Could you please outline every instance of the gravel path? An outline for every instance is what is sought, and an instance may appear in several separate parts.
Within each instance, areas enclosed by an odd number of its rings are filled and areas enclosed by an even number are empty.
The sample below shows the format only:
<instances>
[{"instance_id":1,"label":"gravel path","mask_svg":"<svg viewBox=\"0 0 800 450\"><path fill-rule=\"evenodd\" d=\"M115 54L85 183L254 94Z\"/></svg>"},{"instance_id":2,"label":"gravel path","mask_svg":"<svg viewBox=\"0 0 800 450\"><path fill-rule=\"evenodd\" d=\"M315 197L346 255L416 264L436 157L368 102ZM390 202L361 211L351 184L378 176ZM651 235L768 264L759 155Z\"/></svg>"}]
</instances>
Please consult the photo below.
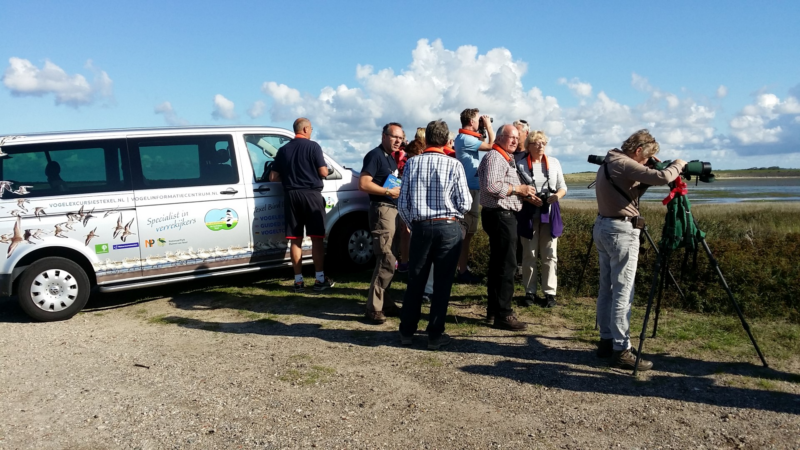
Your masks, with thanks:
<instances>
[{"instance_id":1,"label":"gravel path","mask_svg":"<svg viewBox=\"0 0 800 450\"><path fill-rule=\"evenodd\" d=\"M800 448L800 388L790 374L742 363L707 362L670 355L654 357L658 369L637 381L626 372L609 369L586 344L570 339L570 330L562 326L535 324L524 334L509 334L476 324L472 335L459 337L444 351L428 352L422 335L411 349L397 346L396 322L374 327L359 322L360 308L350 303L323 305L313 314L267 314L223 307L199 294L193 297L165 298L84 313L64 323L29 323L18 307L8 299L0 302L0 449L310 448L520 448ZM769 377L782 392L756 389L740 381L746 376Z\"/></svg>"}]
</instances>

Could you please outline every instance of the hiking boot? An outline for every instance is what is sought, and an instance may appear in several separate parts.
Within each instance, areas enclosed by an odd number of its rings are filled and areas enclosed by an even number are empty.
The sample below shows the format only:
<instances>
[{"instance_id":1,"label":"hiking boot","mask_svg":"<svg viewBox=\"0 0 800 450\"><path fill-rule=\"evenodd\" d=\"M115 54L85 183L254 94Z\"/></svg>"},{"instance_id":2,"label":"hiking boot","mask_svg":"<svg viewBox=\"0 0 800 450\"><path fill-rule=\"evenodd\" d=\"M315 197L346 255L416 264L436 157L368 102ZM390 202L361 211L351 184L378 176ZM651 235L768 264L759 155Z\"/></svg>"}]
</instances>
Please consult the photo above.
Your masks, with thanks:
<instances>
[{"instance_id":1,"label":"hiking boot","mask_svg":"<svg viewBox=\"0 0 800 450\"><path fill-rule=\"evenodd\" d=\"M602 337L598 343L598 349L596 354L598 358L608 358L612 357L613 351L613 339L602 339Z\"/></svg>"},{"instance_id":2,"label":"hiking boot","mask_svg":"<svg viewBox=\"0 0 800 450\"><path fill-rule=\"evenodd\" d=\"M536 294L532 293L526 293L525 297L522 298L517 301L518 306L523 307L528 307L538 305L543 301Z\"/></svg>"},{"instance_id":3,"label":"hiking boot","mask_svg":"<svg viewBox=\"0 0 800 450\"><path fill-rule=\"evenodd\" d=\"M315 280L315 283L313 289L315 293L319 293L324 291L335 286L335 282L326 276L324 282L320 282L319 280Z\"/></svg>"},{"instance_id":4,"label":"hiking boot","mask_svg":"<svg viewBox=\"0 0 800 450\"><path fill-rule=\"evenodd\" d=\"M300 282L295 282L294 285L293 289L295 293L304 293L305 291L304 282L302 281L298 281Z\"/></svg>"},{"instance_id":5,"label":"hiking boot","mask_svg":"<svg viewBox=\"0 0 800 450\"><path fill-rule=\"evenodd\" d=\"M408 271L408 263L400 263L397 265L396 272L401 273L407 273Z\"/></svg>"},{"instance_id":6,"label":"hiking boot","mask_svg":"<svg viewBox=\"0 0 800 450\"><path fill-rule=\"evenodd\" d=\"M401 308L397 307L393 301L385 301L383 308L383 314L387 317L399 317L401 312Z\"/></svg>"},{"instance_id":7,"label":"hiking boot","mask_svg":"<svg viewBox=\"0 0 800 450\"><path fill-rule=\"evenodd\" d=\"M494 327L497 328L512 331L520 331L524 330L528 327L524 322L520 322L514 315L503 317L496 317L494 321Z\"/></svg>"},{"instance_id":8,"label":"hiking boot","mask_svg":"<svg viewBox=\"0 0 800 450\"><path fill-rule=\"evenodd\" d=\"M471 272L468 268L466 271L458 273L455 282L461 284L480 284L481 278L471 273Z\"/></svg>"},{"instance_id":9,"label":"hiking boot","mask_svg":"<svg viewBox=\"0 0 800 450\"><path fill-rule=\"evenodd\" d=\"M555 296L551 294L545 294L545 297L543 303L544 303L543 307L546 308L551 308L557 305L555 298Z\"/></svg>"},{"instance_id":10,"label":"hiking boot","mask_svg":"<svg viewBox=\"0 0 800 450\"><path fill-rule=\"evenodd\" d=\"M425 304L429 304L431 303L431 299L429 295L428 296L427 294L422 296L422 303Z\"/></svg>"},{"instance_id":11,"label":"hiking boot","mask_svg":"<svg viewBox=\"0 0 800 450\"><path fill-rule=\"evenodd\" d=\"M636 352L631 348L623 351L613 351L611 365L613 367L628 370L633 370L636 363ZM640 371L646 371L653 368L653 363L640 358L638 369Z\"/></svg>"},{"instance_id":12,"label":"hiking boot","mask_svg":"<svg viewBox=\"0 0 800 450\"><path fill-rule=\"evenodd\" d=\"M451 343L452 341L451 337L445 333L435 338L429 338L428 343L428 350L438 350L442 347L447 345Z\"/></svg>"},{"instance_id":13,"label":"hiking boot","mask_svg":"<svg viewBox=\"0 0 800 450\"><path fill-rule=\"evenodd\" d=\"M401 332L400 337L400 345L403 346L409 346L413 344L413 335L411 336L404 336Z\"/></svg>"},{"instance_id":14,"label":"hiking boot","mask_svg":"<svg viewBox=\"0 0 800 450\"><path fill-rule=\"evenodd\" d=\"M496 317L497 316L493 313L491 313L487 312L487 314L485 318L486 323L491 324L495 321Z\"/></svg>"},{"instance_id":15,"label":"hiking boot","mask_svg":"<svg viewBox=\"0 0 800 450\"><path fill-rule=\"evenodd\" d=\"M384 324L387 319L383 312L379 311L367 311L365 314L365 318L369 323L377 325Z\"/></svg>"}]
</instances>

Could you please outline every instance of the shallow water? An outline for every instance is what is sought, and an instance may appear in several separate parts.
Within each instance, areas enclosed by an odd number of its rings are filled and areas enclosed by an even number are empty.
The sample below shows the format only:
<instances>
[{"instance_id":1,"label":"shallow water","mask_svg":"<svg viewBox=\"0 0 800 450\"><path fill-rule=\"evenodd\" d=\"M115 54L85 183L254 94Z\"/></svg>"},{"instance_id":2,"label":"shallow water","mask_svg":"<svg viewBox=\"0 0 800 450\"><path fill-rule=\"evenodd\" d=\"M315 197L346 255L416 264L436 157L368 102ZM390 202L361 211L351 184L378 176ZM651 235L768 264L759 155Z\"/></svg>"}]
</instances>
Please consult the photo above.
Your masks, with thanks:
<instances>
[{"instance_id":1,"label":"shallow water","mask_svg":"<svg viewBox=\"0 0 800 450\"><path fill-rule=\"evenodd\" d=\"M800 178L753 178L749 179L735 179L719 180L713 183L699 183L696 187L694 180L688 183L689 197L692 203L725 203L769 201L774 202L795 202L800 201ZM570 183L567 198L572 199L595 199L595 189L587 189L586 184ZM669 193L669 188L665 186L658 186L649 188L642 200L648 201L660 201Z\"/></svg>"}]
</instances>

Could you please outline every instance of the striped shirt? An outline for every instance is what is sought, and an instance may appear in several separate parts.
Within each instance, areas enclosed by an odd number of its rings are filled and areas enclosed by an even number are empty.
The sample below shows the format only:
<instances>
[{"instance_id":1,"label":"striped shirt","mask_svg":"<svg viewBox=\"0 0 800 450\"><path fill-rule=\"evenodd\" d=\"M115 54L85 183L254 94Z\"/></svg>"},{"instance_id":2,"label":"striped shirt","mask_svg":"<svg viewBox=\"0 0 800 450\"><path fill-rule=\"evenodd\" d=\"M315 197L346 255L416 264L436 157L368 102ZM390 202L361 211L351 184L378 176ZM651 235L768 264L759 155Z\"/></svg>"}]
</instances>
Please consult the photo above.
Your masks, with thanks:
<instances>
[{"instance_id":1,"label":"striped shirt","mask_svg":"<svg viewBox=\"0 0 800 450\"><path fill-rule=\"evenodd\" d=\"M491 150L485 156L481 162L477 172L480 184L480 205L484 207L495 208L501 208L513 211L519 211L522 207L522 203L518 195L508 193L511 185L518 185L522 184L517 173L513 158L508 162L497 150Z\"/></svg>"},{"instance_id":2,"label":"striped shirt","mask_svg":"<svg viewBox=\"0 0 800 450\"><path fill-rule=\"evenodd\" d=\"M433 151L427 151L423 154L408 159L404 171L401 187L400 195L397 201L398 211L403 221L409 226L415 221L454 217L460 219L471 209L472 198L469 191L463 166L458 160Z\"/></svg>"}]
</instances>

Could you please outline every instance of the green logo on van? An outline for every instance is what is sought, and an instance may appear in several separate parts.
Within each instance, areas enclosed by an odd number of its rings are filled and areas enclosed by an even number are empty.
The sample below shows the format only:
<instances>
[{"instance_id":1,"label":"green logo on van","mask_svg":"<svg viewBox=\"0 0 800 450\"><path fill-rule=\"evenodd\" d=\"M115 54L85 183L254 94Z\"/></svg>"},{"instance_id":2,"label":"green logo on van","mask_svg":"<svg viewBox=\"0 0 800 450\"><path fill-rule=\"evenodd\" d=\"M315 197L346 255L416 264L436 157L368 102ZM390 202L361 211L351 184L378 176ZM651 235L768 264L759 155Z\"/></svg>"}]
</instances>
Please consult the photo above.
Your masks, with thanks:
<instances>
[{"instance_id":1,"label":"green logo on van","mask_svg":"<svg viewBox=\"0 0 800 450\"><path fill-rule=\"evenodd\" d=\"M109 245L107 244L99 244L95 245L95 250L96 254L102 254L109 253Z\"/></svg>"},{"instance_id":2,"label":"green logo on van","mask_svg":"<svg viewBox=\"0 0 800 450\"><path fill-rule=\"evenodd\" d=\"M213 231L228 230L235 228L238 223L239 219L238 215L235 210L228 208L221 209L210 210L205 216L204 222L208 229Z\"/></svg>"}]
</instances>

